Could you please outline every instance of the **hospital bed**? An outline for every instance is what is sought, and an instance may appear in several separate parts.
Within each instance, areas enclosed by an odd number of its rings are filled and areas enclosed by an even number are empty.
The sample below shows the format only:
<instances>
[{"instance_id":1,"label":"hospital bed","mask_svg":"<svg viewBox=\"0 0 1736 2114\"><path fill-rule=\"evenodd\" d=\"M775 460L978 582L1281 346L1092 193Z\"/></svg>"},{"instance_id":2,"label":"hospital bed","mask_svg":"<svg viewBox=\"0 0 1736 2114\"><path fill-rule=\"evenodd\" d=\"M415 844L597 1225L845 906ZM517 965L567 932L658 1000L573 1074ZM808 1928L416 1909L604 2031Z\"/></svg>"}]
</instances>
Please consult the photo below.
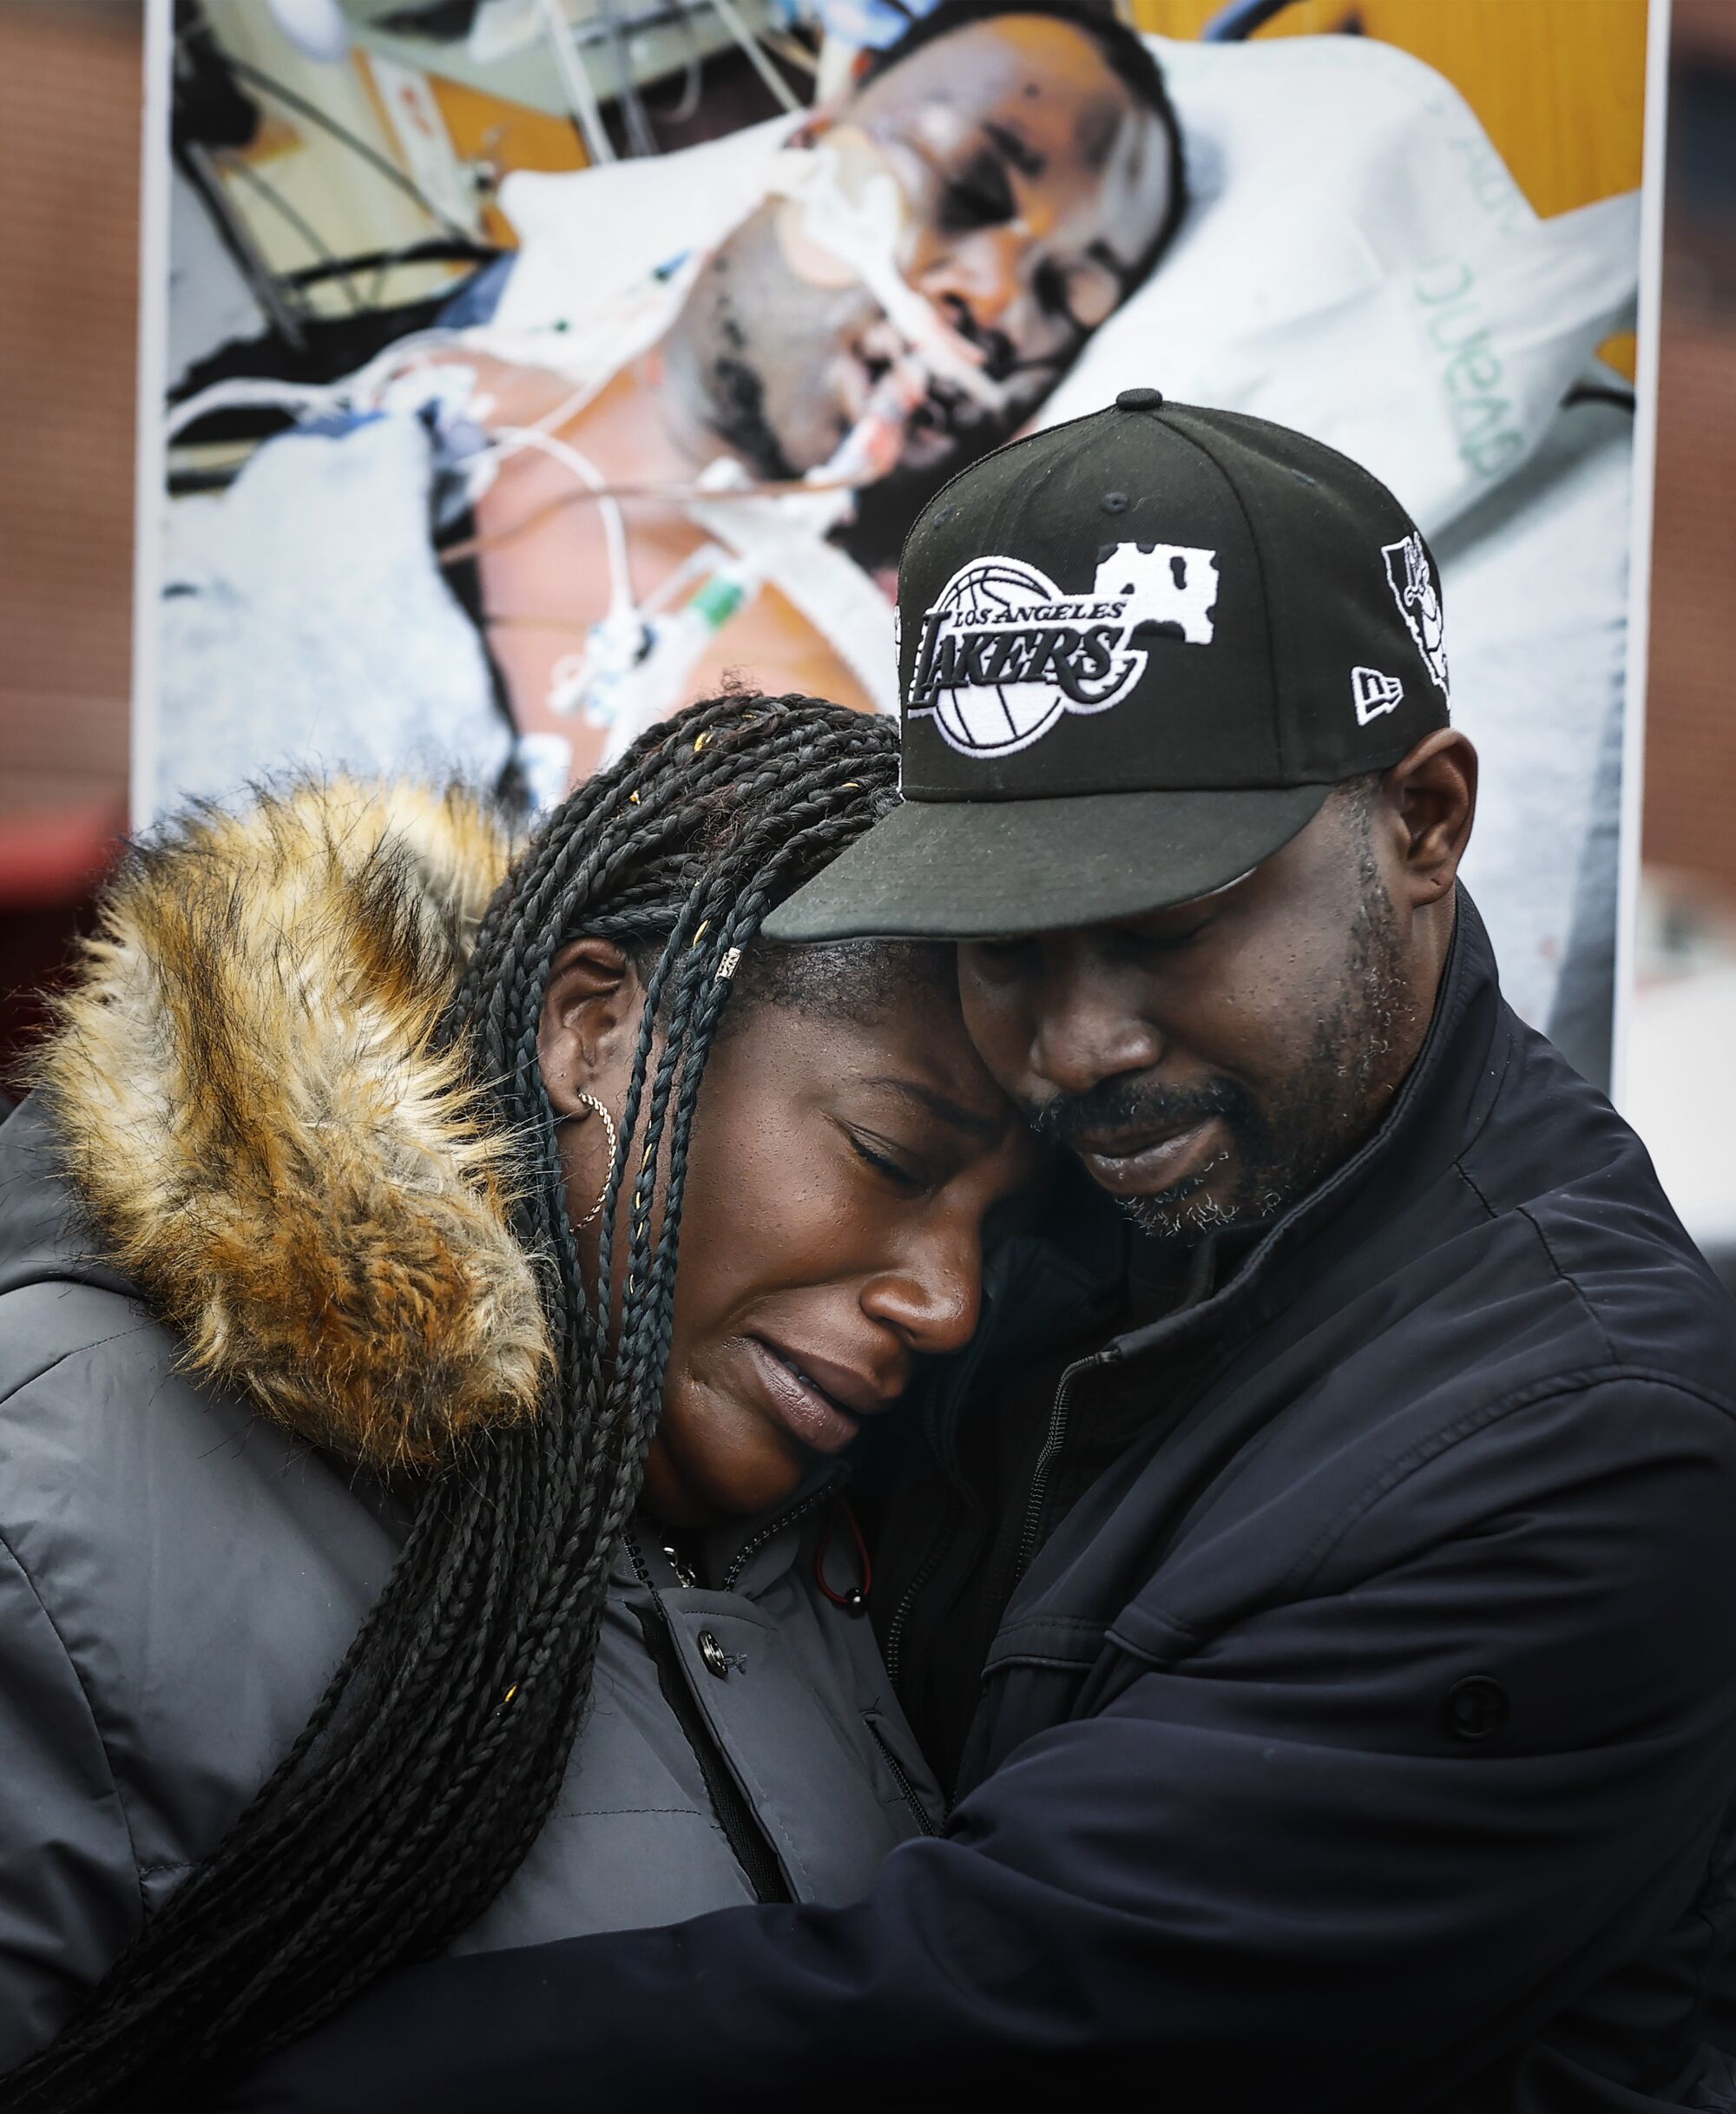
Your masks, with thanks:
<instances>
[{"instance_id":1,"label":"hospital bed","mask_svg":"<svg viewBox=\"0 0 1736 2114\"><path fill-rule=\"evenodd\" d=\"M1319 37L1216 46L1154 40L1182 124L1194 202L1177 241L1150 280L1100 332L1038 416L1047 425L1101 405L1132 383L1276 419L1343 448L1389 483L1431 540L1443 572L1455 715L1483 753L1482 815L1466 877L1490 925L1512 1001L1595 1075L1606 1057L1626 657L1632 394L1596 349L1632 321L1640 250L1637 194L1540 221L1510 178L1470 109L1440 76L1400 50L1364 38ZM365 768L498 770L510 748L479 642L434 566L425 523L440 510L440 450L424 405L340 430L316 425L262 449L225 496L178 504L168 539L158 753L161 791L223 794L258 768L298 755ZM562 175L514 175L500 199L521 240L490 326L525 358L569 359L643 282L647 267L713 244L760 199L788 122L779 120L681 154Z\"/></svg>"}]
</instances>

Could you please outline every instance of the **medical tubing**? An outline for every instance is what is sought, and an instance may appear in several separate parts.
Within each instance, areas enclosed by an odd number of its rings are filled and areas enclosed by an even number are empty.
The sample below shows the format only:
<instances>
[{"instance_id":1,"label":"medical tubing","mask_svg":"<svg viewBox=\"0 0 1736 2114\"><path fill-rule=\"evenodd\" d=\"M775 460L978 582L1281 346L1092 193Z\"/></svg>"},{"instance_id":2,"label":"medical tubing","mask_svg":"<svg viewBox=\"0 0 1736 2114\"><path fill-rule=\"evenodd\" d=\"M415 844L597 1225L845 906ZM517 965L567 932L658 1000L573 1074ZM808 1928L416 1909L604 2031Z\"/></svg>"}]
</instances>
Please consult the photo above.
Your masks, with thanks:
<instances>
[{"instance_id":1,"label":"medical tubing","mask_svg":"<svg viewBox=\"0 0 1736 2114\"><path fill-rule=\"evenodd\" d=\"M297 406L339 412L359 406L374 408L379 383L404 364L407 354L435 347L463 347L464 334L438 328L413 333L392 344L345 381L322 385L261 378L233 378L215 382L169 410L166 421L166 439L170 441L206 414L230 408L264 405L288 410Z\"/></svg>"},{"instance_id":2,"label":"medical tubing","mask_svg":"<svg viewBox=\"0 0 1736 2114\"><path fill-rule=\"evenodd\" d=\"M629 556L624 524L619 504L595 465L569 444L540 427L497 427L497 445L490 452L504 457L530 447L567 467L597 499L602 517L611 578L609 615L630 612L635 606Z\"/></svg>"},{"instance_id":3,"label":"medical tubing","mask_svg":"<svg viewBox=\"0 0 1736 2114\"><path fill-rule=\"evenodd\" d=\"M536 9L574 118L593 163L610 163L618 159L603 121L599 100L583 63L573 46L571 29L556 0L536 0Z\"/></svg>"},{"instance_id":4,"label":"medical tubing","mask_svg":"<svg viewBox=\"0 0 1736 2114\"><path fill-rule=\"evenodd\" d=\"M760 78L785 111L794 115L803 107L766 56L753 30L731 0L711 0L711 5Z\"/></svg>"},{"instance_id":5,"label":"medical tubing","mask_svg":"<svg viewBox=\"0 0 1736 2114\"><path fill-rule=\"evenodd\" d=\"M338 412L347 408L350 399L344 387L273 380L236 378L214 383L169 410L165 420L165 439L170 441L206 415L227 409L260 406L285 409L311 407Z\"/></svg>"},{"instance_id":6,"label":"medical tubing","mask_svg":"<svg viewBox=\"0 0 1736 2114\"><path fill-rule=\"evenodd\" d=\"M330 275L340 280L352 314L368 313L368 306L356 287L354 268L346 267L305 216L242 155L232 149L222 149L219 166L227 174L240 179L298 234L317 263L332 267ZM280 285L288 281L290 274L273 273Z\"/></svg>"},{"instance_id":7,"label":"medical tubing","mask_svg":"<svg viewBox=\"0 0 1736 2114\"><path fill-rule=\"evenodd\" d=\"M387 157L309 100L264 71L226 49L223 61L235 75L256 86L346 145L396 188L407 195L451 236L469 240L472 233L450 218Z\"/></svg>"}]
</instances>

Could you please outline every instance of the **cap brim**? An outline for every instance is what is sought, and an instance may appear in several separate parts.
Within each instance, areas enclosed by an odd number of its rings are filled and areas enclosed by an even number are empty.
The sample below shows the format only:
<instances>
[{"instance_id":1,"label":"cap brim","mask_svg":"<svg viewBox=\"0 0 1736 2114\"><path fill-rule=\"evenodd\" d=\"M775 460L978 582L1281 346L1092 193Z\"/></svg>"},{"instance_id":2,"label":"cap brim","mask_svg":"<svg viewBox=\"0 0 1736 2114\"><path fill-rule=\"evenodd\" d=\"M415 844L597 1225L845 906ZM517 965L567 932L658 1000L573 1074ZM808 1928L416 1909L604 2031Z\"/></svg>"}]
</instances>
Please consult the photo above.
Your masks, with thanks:
<instances>
[{"instance_id":1,"label":"cap brim","mask_svg":"<svg viewBox=\"0 0 1736 2114\"><path fill-rule=\"evenodd\" d=\"M904 801L773 912L763 927L768 938L789 942L869 938L960 939L1019 935L1135 916L1208 894L1245 874L1289 840L1318 812L1332 787L1312 784L1284 787L1117 793L1014 801Z\"/></svg>"}]
</instances>

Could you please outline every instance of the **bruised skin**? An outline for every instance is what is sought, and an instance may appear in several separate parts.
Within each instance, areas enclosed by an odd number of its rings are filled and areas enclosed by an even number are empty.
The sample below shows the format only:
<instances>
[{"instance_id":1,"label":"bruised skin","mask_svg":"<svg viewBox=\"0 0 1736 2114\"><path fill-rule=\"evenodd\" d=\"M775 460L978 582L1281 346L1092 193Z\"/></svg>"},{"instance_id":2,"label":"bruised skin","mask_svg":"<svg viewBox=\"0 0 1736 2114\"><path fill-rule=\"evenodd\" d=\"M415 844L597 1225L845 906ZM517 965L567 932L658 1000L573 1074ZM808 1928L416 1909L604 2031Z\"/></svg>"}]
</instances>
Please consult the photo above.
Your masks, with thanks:
<instances>
[{"instance_id":1,"label":"bruised skin","mask_svg":"<svg viewBox=\"0 0 1736 2114\"><path fill-rule=\"evenodd\" d=\"M1111 313L1164 223L1170 200L1167 140L1160 121L1116 78L1089 33L1053 18L1011 15L939 38L863 89L839 120L816 119L802 135L813 142L835 132L846 159L876 157L896 179L907 207L898 264L904 277L990 353L990 372L1019 376L1005 424L1010 428L1030 411L1087 335ZM750 218L701 275L667 342L670 379L715 433L739 440L733 387L743 365L760 383L760 424L785 463L803 470L826 458L858 412L877 366L898 349L867 290L816 265L799 246L793 209L775 201ZM911 467L937 461L982 419L976 408L942 391L934 424L916 432L905 459Z\"/></svg>"},{"instance_id":2,"label":"bruised skin","mask_svg":"<svg viewBox=\"0 0 1736 2114\"><path fill-rule=\"evenodd\" d=\"M906 277L1013 373L1016 424L1121 293L1118 273L1143 256L1168 211L1167 145L1161 123L1115 76L1088 33L1047 17L1007 16L937 39L861 91L840 119L818 115L806 129L812 139L836 129L874 164L892 170L909 204L901 263ZM684 484L719 452L733 450L761 471L801 471L826 458L861 408L878 365L898 349L871 297L810 256L791 263L773 205L753 216L720 248L660 348L624 372L562 433L612 481ZM558 731L574 742L575 777L595 769L607 736L579 718L557 718L546 706L557 662L579 650L609 601L606 545L597 507L574 500L571 471L529 451L509 458L476 509L489 640L520 729ZM775 589L766 588L716 638L689 680L687 695L703 695L740 670L762 689L819 695L866 710L871 702L840 657ZM707 540L676 505L655 498L623 501L636 589L644 594ZM465 356L495 399L490 425L528 425L562 403L571 385L554 374ZM978 428L973 407L937 402L910 433L906 464L933 464Z\"/></svg>"}]
</instances>

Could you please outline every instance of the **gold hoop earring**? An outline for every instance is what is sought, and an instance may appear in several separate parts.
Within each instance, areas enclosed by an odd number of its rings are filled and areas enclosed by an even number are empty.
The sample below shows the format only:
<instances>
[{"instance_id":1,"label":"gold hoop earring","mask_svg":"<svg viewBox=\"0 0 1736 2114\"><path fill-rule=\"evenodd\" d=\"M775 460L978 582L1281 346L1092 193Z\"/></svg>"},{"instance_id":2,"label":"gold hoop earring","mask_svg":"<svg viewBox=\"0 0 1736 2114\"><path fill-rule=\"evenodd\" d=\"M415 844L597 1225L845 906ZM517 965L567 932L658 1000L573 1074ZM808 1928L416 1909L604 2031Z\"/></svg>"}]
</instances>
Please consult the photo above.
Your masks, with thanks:
<instances>
[{"instance_id":1,"label":"gold hoop earring","mask_svg":"<svg viewBox=\"0 0 1736 2114\"><path fill-rule=\"evenodd\" d=\"M608 1159L602 1187L595 1202L583 1218L573 1222L575 1232L588 1226L601 1214L615 1170L618 1142L615 1124L606 1106L590 1093L582 1091L576 1097L583 1105L595 1113L602 1122L608 1140ZM575 1120L575 1114L570 1113L559 1117L558 1123L562 1123Z\"/></svg>"}]
</instances>

